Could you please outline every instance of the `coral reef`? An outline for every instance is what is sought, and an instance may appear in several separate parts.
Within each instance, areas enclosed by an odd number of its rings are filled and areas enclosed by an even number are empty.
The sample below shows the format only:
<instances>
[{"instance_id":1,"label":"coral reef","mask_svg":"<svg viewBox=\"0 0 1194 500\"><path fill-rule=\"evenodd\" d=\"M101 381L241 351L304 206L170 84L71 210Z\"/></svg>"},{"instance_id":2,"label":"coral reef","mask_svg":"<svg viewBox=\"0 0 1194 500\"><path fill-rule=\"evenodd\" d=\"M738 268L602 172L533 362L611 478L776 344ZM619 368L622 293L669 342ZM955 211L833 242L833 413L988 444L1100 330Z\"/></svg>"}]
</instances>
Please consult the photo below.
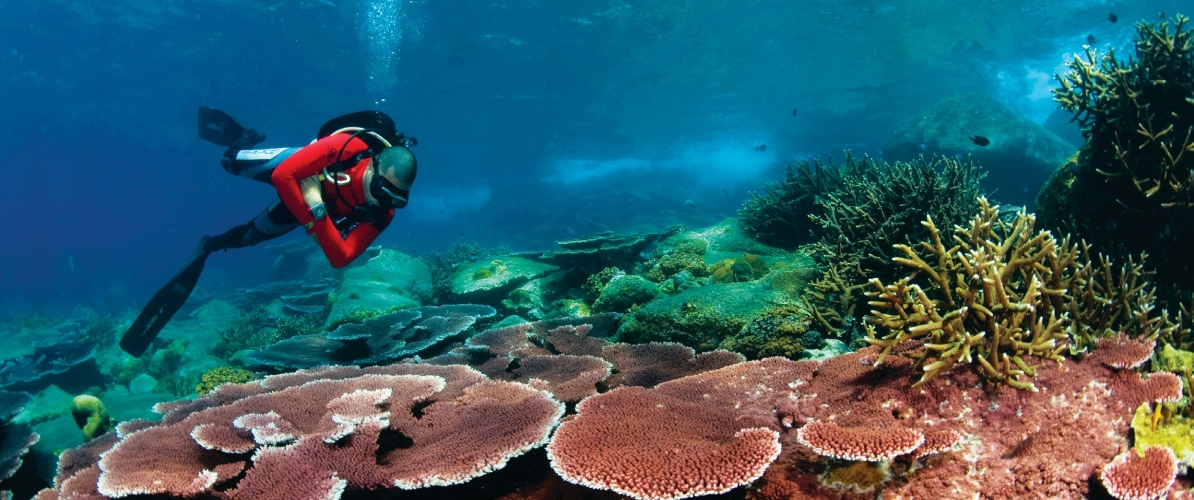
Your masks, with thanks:
<instances>
[{"instance_id":1,"label":"coral reef","mask_svg":"<svg viewBox=\"0 0 1194 500\"><path fill-rule=\"evenodd\" d=\"M1194 267L1187 265L1188 243L1194 236L1194 153L1194 35L1184 27L1188 18L1179 15L1155 25L1144 21L1136 25L1135 57L1122 60L1110 48L1105 54L1090 46L1066 64L1070 72L1056 77L1061 87L1054 90L1054 99L1079 122L1087 142L1076 155L1055 171L1036 201L1043 226L1075 232L1119 259L1146 251L1156 261L1160 288L1167 296L1172 285L1183 294L1165 298L1169 301L1184 300L1194 288Z\"/></svg>"},{"instance_id":2,"label":"coral reef","mask_svg":"<svg viewBox=\"0 0 1194 500\"><path fill-rule=\"evenodd\" d=\"M590 274L599 269L610 267L629 268L635 263L641 261L640 253L664 235L660 233L653 233L642 235L637 233L617 234L608 231L591 235L587 237L556 242L562 249L541 254L535 259L566 269L575 270L583 274Z\"/></svg>"},{"instance_id":3,"label":"coral reef","mask_svg":"<svg viewBox=\"0 0 1194 500\"><path fill-rule=\"evenodd\" d=\"M300 335L249 353L248 358L257 363L280 368L310 368L324 365L343 364L371 365L391 361L418 354L441 345L448 339L466 332L477 320L492 317L497 313L492 307L468 304L456 304L441 306L429 306L392 312L371 318L362 323L346 323L325 334Z\"/></svg>"},{"instance_id":4,"label":"coral reef","mask_svg":"<svg viewBox=\"0 0 1194 500\"><path fill-rule=\"evenodd\" d=\"M0 481L12 477L22 465L22 455L39 440L38 434L33 431L33 427L26 423L11 423L11 419L33 400L28 393L6 391L0 390Z\"/></svg>"},{"instance_id":5,"label":"coral reef","mask_svg":"<svg viewBox=\"0 0 1194 500\"><path fill-rule=\"evenodd\" d=\"M0 387L8 387L18 385L24 390L36 390L49 385L43 380L50 376L63 373L93 358L96 351L96 344L82 337L78 332L65 334L56 342L46 345L36 345L32 354L3 361L0 365Z\"/></svg>"},{"instance_id":6,"label":"coral reef","mask_svg":"<svg viewBox=\"0 0 1194 500\"><path fill-rule=\"evenodd\" d=\"M736 412L724 405L685 401L660 392L636 387L624 387L585 400L578 405L579 416L561 425L547 448L553 469L567 481L598 489L610 490L639 499L665 500L725 492L758 479L780 452L779 432L766 427L750 427L748 423L736 421ZM643 449L674 450L674 453L642 453Z\"/></svg>"},{"instance_id":7,"label":"coral reef","mask_svg":"<svg viewBox=\"0 0 1194 500\"><path fill-rule=\"evenodd\" d=\"M458 267L462 264L473 262L509 254L509 249L504 247L490 248L475 244L456 243L443 252L429 252L422 254L419 258L429 269L429 280L432 286L432 298L430 303L439 303L447 300L452 295L453 279Z\"/></svg>"},{"instance_id":8,"label":"coral reef","mask_svg":"<svg viewBox=\"0 0 1194 500\"><path fill-rule=\"evenodd\" d=\"M751 281L765 276L770 270L767 265L759 256L747 253L737 259L724 259L709 267L708 273L711 277L711 281L715 283L727 283Z\"/></svg>"},{"instance_id":9,"label":"coral reef","mask_svg":"<svg viewBox=\"0 0 1194 500\"><path fill-rule=\"evenodd\" d=\"M925 442L925 435L920 430L904 428L879 429L859 428L844 428L832 422L811 421L798 430L796 437L798 442L822 456L843 460L876 462L889 460L897 456L910 453L921 447Z\"/></svg>"},{"instance_id":10,"label":"coral reef","mask_svg":"<svg viewBox=\"0 0 1194 500\"><path fill-rule=\"evenodd\" d=\"M227 498L338 498L344 492L390 488L414 489L460 483L503 467L509 459L545 443L563 412L563 406L545 393L522 384L490 381L470 368L403 364L371 370L348 368L302 372L264 379L258 384L224 385L208 396L182 406L162 407L167 413L161 424L135 423L135 430L121 427L119 440L92 465L65 470L73 475L55 481L56 490L46 490L40 498L62 498L80 494L116 497L137 494L183 496L206 495ZM251 463L243 454L253 451ZM468 449L467 457L457 451Z\"/></svg>"},{"instance_id":11,"label":"coral reef","mask_svg":"<svg viewBox=\"0 0 1194 500\"><path fill-rule=\"evenodd\" d=\"M108 413L107 409L101 400L94 396L85 394L77 396L73 399L70 411L77 425L83 432L85 441L90 441L112 430L114 423Z\"/></svg>"},{"instance_id":12,"label":"coral reef","mask_svg":"<svg viewBox=\"0 0 1194 500\"><path fill-rule=\"evenodd\" d=\"M602 290L609 281L620 273L624 274L618 268L612 267L607 267L602 270L592 274L587 278L581 288L581 291L587 301L591 303L597 299L600 295Z\"/></svg>"},{"instance_id":13,"label":"coral reef","mask_svg":"<svg viewBox=\"0 0 1194 500\"><path fill-rule=\"evenodd\" d=\"M929 217L947 229L963 222L978 210L979 182L985 175L974 161L961 162L941 157L929 159L918 157L909 161L889 163L865 157L856 158L848 154L842 168L840 187L821 196L817 210L809 212L820 227L821 238L813 245L813 254L821 263L837 263L839 276L851 285L865 283L867 276L893 280L901 270L891 261L902 254L893 249L892 244L910 244L928 237L927 230L919 223Z\"/></svg>"},{"instance_id":14,"label":"coral reef","mask_svg":"<svg viewBox=\"0 0 1194 500\"><path fill-rule=\"evenodd\" d=\"M538 279L558 270L556 266L533 261L519 257L507 257L486 262L482 261L463 264L459 265L452 281L451 296L455 301L468 301L480 303L493 302L530 281Z\"/></svg>"},{"instance_id":15,"label":"coral reef","mask_svg":"<svg viewBox=\"0 0 1194 500\"><path fill-rule=\"evenodd\" d=\"M616 312L628 310L637 305L643 305L661 296L660 292L657 286L647 279L640 276L623 274L612 277L602 289L598 297L593 303L592 310L596 312Z\"/></svg>"}]
</instances>

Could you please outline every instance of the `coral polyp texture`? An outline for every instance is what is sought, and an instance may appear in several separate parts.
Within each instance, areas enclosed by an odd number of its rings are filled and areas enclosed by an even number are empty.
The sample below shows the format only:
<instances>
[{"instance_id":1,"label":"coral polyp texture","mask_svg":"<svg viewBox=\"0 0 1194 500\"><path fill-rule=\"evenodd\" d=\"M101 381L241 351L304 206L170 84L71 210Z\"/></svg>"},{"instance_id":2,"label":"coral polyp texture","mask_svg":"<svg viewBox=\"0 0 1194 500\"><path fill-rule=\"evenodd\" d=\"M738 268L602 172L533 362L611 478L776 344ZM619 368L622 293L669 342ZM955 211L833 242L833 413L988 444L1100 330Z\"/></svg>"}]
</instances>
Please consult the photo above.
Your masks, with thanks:
<instances>
[{"instance_id":1,"label":"coral polyp texture","mask_svg":"<svg viewBox=\"0 0 1194 500\"><path fill-rule=\"evenodd\" d=\"M126 434L92 464L57 482L57 493L47 489L39 498L70 498L74 495L102 495L114 498L143 494L189 497L200 495L224 498L338 498L347 491L393 488L412 489L461 483L505 466L506 461L546 442L564 407L547 393L522 384L489 380L469 368L402 364L368 370L347 367L289 374L255 384L228 384L190 404L163 406L168 413L160 425L149 425Z\"/></svg>"},{"instance_id":2,"label":"coral polyp texture","mask_svg":"<svg viewBox=\"0 0 1194 500\"><path fill-rule=\"evenodd\" d=\"M1089 356L1089 360L1101 363L1115 369L1136 369L1152 358L1155 349L1156 341L1152 340L1142 341L1130 339L1124 332L1119 332L1114 337L1102 338L1097 341L1097 349Z\"/></svg>"},{"instance_id":3,"label":"coral polyp texture","mask_svg":"<svg viewBox=\"0 0 1194 500\"><path fill-rule=\"evenodd\" d=\"M800 428L797 433L797 441L823 456L842 460L863 461L887 461L897 456L910 453L925 443L925 434L913 429L901 428L844 428L831 422L812 421Z\"/></svg>"},{"instance_id":4,"label":"coral polyp texture","mask_svg":"<svg viewBox=\"0 0 1194 500\"><path fill-rule=\"evenodd\" d=\"M737 414L729 405L687 400L640 387L625 387L587 399L578 406L579 417L561 426L548 449L549 458L555 471L567 481L594 488L610 490L642 500L664 500L725 492L758 479L780 452L779 432L765 427L750 427L748 422L737 421Z\"/></svg>"},{"instance_id":5,"label":"coral polyp texture","mask_svg":"<svg viewBox=\"0 0 1194 500\"><path fill-rule=\"evenodd\" d=\"M1171 449L1161 446L1152 446L1139 451L1130 450L1120 454L1101 471L1100 479L1111 495L1119 500L1151 500L1160 498L1167 493L1179 471L1176 456Z\"/></svg>"}]
</instances>

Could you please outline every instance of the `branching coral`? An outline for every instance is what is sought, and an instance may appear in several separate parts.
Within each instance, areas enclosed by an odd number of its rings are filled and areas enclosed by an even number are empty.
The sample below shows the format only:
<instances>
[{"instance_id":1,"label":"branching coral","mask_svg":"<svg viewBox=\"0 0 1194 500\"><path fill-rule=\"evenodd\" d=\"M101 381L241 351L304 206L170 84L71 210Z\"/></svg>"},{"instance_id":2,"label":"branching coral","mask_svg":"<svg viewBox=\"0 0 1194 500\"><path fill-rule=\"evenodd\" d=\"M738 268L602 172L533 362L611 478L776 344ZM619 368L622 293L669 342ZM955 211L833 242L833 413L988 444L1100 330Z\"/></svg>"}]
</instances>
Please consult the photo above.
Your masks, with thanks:
<instances>
[{"instance_id":1,"label":"branching coral","mask_svg":"<svg viewBox=\"0 0 1194 500\"><path fill-rule=\"evenodd\" d=\"M766 197L757 196L741 209L743 225L764 242L777 239L782 234L773 228L765 231L759 228L759 217L771 213L769 221L774 226L782 222L790 225L785 234L795 234L781 244L791 245L808 241L807 234L820 238L807 247L826 271L814 287L817 291L805 299L809 309L816 312L819 325L834 334L854 312L853 304L869 276L894 281L901 267L893 264L892 259L901 255L891 247L892 242L908 244L927 237L926 229L918 224L928 216L948 227L962 222L978 208L976 200L980 192L979 181L986 175L972 161L960 162L945 158L919 158L910 162L891 163L847 154L842 166L803 163L795 172L790 168L786 181L770 188ZM765 202L774 205L763 210Z\"/></svg>"},{"instance_id":2,"label":"branching coral","mask_svg":"<svg viewBox=\"0 0 1194 500\"><path fill-rule=\"evenodd\" d=\"M1065 309L1072 322L1073 341L1071 351L1078 352L1092 349L1099 338L1113 334L1117 331L1132 332L1134 337L1146 340L1160 339L1179 347L1188 334L1188 328L1182 326L1184 313L1180 312L1174 318L1170 318L1168 311L1156 307L1156 289L1151 283L1154 273L1145 268L1146 255L1142 254L1138 259L1128 258L1127 263L1117 268L1105 254L1099 254L1097 264L1091 257L1091 247L1083 242L1081 265L1071 284Z\"/></svg>"},{"instance_id":3,"label":"branching coral","mask_svg":"<svg viewBox=\"0 0 1194 500\"><path fill-rule=\"evenodd\" d=\"M830 262L858 262L854 268L864 274L847 273L844 278L853 284L863 284L866 275L894 279L900 270L892 264L892 259L901 255L891 247L893 242L909 244L927 237L926 230L917 223L929 217L948 228L961 223L979 208L976 201L981 192L979 182L986 175L972 161L960 162L945 158L921 158L908 162L887 163L864 157L857 159L848 155L844 164L840 188L828 193L817 202L820 208L814 217L824 236L813 248L817 257Z\"/></svg>"},{"instance_id":4,"label":"branching coral","mask_svg":"<svg viewBox=\"0 0 1194 500\"><path fill-rule=\"evenodd\" d=\"M827 167L818 159L787 165L785 179L766 188L763 194L752 193L752 198L745 203L739 212L742 227L758 241L775 246L793 248L800 244L810 242L817 226L809 218L819 197L839 188L841 184L841 175L838 167L831 163Z\"/></svg>"},{"instance_id":5,"label":"branching coral","mask_svg":"<svg viewBox=\"0 0 1194 500\"><path fill-rule=\"evenodd\" d=\"M1071 72L1057 77L1061 86L1053 92L1062 109L1073 112L1087 141L1072 161L1056 171L1038 198L1042 224L1074 231L1104 249L1120 251L1115 257L1147 251L1158 259L1158 277L1186 292L1194 288L1194 270L1184 260L1189 240L1194 238L1194 225L1189 224L1194 212L1194 34L1184 28L1188 18L1179 15L1157 26L1143 22L1136 25L1135 59L1119 60L1112 49L1104 54L1089 46L1066 65Z\"/></svg>"},{"instance_id":6,"label":"branching coral","mask_svg":"<svg viewBox=\"0 0 1194 500\"><path fill-rule=\"evenodd\" d=\"M906 245L894 245L907 256L893 260L914 270L914 275L885 286L878 278L870 280L875 290L867 293L872 307L867 342L884 348L875 363L880 364L893 347L915 340L924 340L924 349L912 355L925 372L917 384L926 382L961 363L969 364L976 359L982 367L981 373L990 381L1024 390L1036 390L1032 380L1041 360L1061 361L1063 352L1068 346L1068 330L1063 298L1077 270L1078 247L1067 239L1058 242L1049 232L1034 232L1034 217L1021 211L1012 226L999 221L999 207L991 207L985 198L979 198L981 212L965 227L956 227L952 248L946 248L930 216L923 224L929 231L929 242L920 242L932 265ZM920 273L928 279L929 292L911 280ZM873 326L885 328L889 333L879 336Z\"/></svg>"},{"instance_id":7,"label":"branching coral","mask_svg":"<svg viewBox=\"0 0 1194 500\"><path fill-rule=\"evenodd\" d=\"M842 275L863 275L857 268L857 262L852 261L843 263L833 262L828 263L820 279L811 283L810 287L800 299L802 304L821 328L835 336L841 336L840 329L847 323L848 319L854 317L858 299L864 291L865 284L847 282Z\"/></svg>"}]
</instances>

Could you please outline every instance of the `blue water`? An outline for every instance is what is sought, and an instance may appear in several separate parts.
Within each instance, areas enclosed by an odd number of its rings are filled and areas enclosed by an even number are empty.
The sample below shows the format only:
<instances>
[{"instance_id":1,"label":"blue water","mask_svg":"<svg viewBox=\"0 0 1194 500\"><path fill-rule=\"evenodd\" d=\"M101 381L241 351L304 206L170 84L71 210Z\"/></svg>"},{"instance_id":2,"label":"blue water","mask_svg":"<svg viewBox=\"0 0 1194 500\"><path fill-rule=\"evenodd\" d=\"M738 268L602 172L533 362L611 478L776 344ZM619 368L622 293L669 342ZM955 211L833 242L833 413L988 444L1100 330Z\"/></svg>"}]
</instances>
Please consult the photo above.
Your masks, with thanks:
<instances>
[{"instance_id":1,"label":"blue water","mask_svg":"<svg viewBox=\"0 0 1194 500\"><path fill-rule=\"evenodd\" d=\"M214 234L252 218L274 198L271 188L230 176L218 166L221 149L195 137L195 110L200 104L223 109L270 137L263 148L306 144L326 118L361 109L380 109L396 117L400 131L419 137L420 172L411 203L378 242L414 254L464 241L526 249L552 247L552 241L598 230L649 231L677 222L698 226L732 216L750 191L780 177L784 161L851 150L876 154L895 128L955 91L980 91L1039 124L1053 109L1050 78L1091 33L1103 44L1127 47L1134 21L1176 11L1176 2L1063 0L970 1L612 1L182 0L4 0L0 5L0 172L6 196L0 223L0 311L137 308L170 275L204 234ZM212 257L200 286L215 290L262 280L272 256L254 247ZM1105 20L1113 10L1121 22Z\"/></svg>"}]
</instances>

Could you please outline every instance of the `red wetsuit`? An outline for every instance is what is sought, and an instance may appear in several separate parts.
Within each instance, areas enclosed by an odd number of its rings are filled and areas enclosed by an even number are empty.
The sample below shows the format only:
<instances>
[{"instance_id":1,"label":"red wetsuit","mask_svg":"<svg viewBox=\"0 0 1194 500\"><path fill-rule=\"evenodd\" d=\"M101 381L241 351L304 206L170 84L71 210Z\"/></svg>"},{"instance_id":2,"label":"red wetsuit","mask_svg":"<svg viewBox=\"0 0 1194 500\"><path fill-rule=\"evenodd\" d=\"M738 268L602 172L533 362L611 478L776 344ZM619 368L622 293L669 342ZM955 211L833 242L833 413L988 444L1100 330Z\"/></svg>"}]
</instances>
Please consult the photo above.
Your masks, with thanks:
<instances>
[{"instance_id":1,"label":"red wetsuit","mask_svg":"<svg viewBox=\"0 0 1194 500\"><path fill-rule=\"evenodd\" d=\"M339 192L345 198L339 199L336 187L331 179L325 179L322 183L323 200L329 215L314 224L307 234L314 234L319 245L334 268L343 268L361 255L393 218L394 209L386 210L384 220L379 222L363 221L343 237L333 221L349 215L357 207L364 207L368 205L364 195L363 175L372 160L364 159L356 165L341 172L337 177L349 176L351 182L339 186ZM335 163L339 154L341 160L351 158L367 149L365 142L348 134L335 134L319 140L299 150L283 161L272 173L272 180L281 200L298 221L303 226L315 220L303 197L300 184L303 179L319 174L327 167ZM351 139L345 148L344 144Z\"/></svg>"}]
</instances>

